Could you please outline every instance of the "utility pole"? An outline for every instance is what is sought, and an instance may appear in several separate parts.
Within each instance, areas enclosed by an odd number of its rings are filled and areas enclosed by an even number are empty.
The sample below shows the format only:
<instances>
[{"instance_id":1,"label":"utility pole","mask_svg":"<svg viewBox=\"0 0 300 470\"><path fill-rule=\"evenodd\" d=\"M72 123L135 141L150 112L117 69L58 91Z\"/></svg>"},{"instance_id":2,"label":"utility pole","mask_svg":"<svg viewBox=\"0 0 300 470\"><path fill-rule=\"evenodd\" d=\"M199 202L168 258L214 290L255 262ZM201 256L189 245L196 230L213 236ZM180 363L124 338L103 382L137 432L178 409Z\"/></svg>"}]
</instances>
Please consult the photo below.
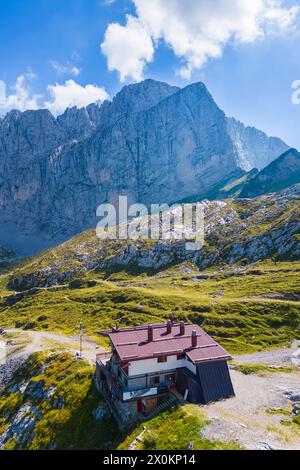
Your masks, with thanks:
<instances>
[{"instance_id":1,"label":"utility pole","mask_svg":"<svg viewBox=\"0 0 300 470\"><path fill-rule=\"evenodd\" d=\"M83 332L83 324L81 319L80 321L80 330L79 334L80 346L80 352L79 356L81 360L82 358L82 348Z\"/></svg>"}]
</instances>

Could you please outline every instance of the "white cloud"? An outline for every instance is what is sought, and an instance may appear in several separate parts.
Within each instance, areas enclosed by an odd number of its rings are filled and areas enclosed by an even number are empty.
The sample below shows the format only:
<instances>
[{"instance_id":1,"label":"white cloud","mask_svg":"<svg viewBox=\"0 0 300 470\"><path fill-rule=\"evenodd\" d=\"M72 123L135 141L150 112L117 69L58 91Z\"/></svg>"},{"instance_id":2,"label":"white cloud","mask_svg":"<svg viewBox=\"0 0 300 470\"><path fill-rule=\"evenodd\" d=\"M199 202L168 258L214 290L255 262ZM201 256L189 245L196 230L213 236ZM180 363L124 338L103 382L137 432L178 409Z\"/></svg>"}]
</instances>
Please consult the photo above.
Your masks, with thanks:
<instances>
[{"instance_id":1,"label":"white cloud","mask_svg":"<svg viewBox=\"0 0 300 470\"><path fill-rule=\"evenodd\" d=\"M14 85L9 87L4 81L0 80L0 112L4 114L13 109L17 109L21 111L32 110L43 108L47 108L55 115L61 113L68 107L76 106L80 107L84 107L93 102L102 102L110 97L104 88L91 84L83 86L70 79L61 84L50 85L46 88L51 98L46 101L43 95L34 93L31 87L31 82L36 76L29 67L27 72L19 75ZM10 88L13 92L9 94L7 92Z\"/></svg>"},{"instance_id":2,"label":"white cloud","mask_svg":"<svg viewBox=\"0 0 300 470\"><path fill-rule=\"evenodd\" d=\"M37 109L39 106L39 101L43 96L33 93L31 88L30 83L35 77L35 75L29 67L27 72L19 75L14 85L9 88L6 85L3 81L2 84L1 111L6 112L12 109L17 109L23 111L30 109ZM7 89L11 89L12 93L7 93Z\"/></svg>"},{"instance_id":3,"label":"white cloud","mask_svg":"<svg viewBox=\"0 0 300 470\"><path fill-rule=\"evenodd\" d=\"M190 78L192 71L203 67L208 60L221 57L225 46L231 43L252 43L270 34L278 34L296 27L296 21L300 9L298 1L294 6L284 7L284 0L208 0L145 0L133 0L136 8L136 17L128 16L126 26L121 26L117 23L110 24L106 30L104 42L101 47L103 52L107 57L109 70L118 70L123 81L127 76L138 81L142 76L145 64L153 60L153 41L156 46L160 40L164 41L185 64L180 72L183 77Z\"/></svg>"},{"instance_id":4,"label":"white cloud","mask_svg":"<svg viewBox=\"0 0 300 470\"><path fill-rule=\"evenodd\" d=\"M72 75L76 77L81 73L81 69L75 65L68 62L65 64L61 64L56 61L52 60L50 62L57 75L61 76L64 75Z\"/></svg>"},{"instance_id":5,"label":"white cloud","mask_svg":"<svg viewBox=\"0 0 300 470\"><path fill-rule=\"evenodd\" d=\"M109 25L106 31L104 41L101 45L101 49L103 53L107 58L108 62L108 68L110 71L117 70L120 75L120 79L122 82L129 78L138 81L142 79L143 70L145 65L153 60L154 52L154 47L151 37L145 29L139 20L127 14L127 23L125 27L117 23L113 23Z\"/></svg>"},{"instance_id":6,"label":"white cloud","mask_svg":"<svg viewBox=\"0 0 300 470\"><path fill-rule=\"evenodd\" d=\"M82 86L73 80L69 80L62 84L48 85L48 91L50 94L52 99L44 103L44 107L48 108L54 114L62 113L68 107L76 106L79 107L84 107L91 103L97 102L101 102L109 98L109 96L104 88L89 84L85 86Z\"/></svg>"}]
</instances>

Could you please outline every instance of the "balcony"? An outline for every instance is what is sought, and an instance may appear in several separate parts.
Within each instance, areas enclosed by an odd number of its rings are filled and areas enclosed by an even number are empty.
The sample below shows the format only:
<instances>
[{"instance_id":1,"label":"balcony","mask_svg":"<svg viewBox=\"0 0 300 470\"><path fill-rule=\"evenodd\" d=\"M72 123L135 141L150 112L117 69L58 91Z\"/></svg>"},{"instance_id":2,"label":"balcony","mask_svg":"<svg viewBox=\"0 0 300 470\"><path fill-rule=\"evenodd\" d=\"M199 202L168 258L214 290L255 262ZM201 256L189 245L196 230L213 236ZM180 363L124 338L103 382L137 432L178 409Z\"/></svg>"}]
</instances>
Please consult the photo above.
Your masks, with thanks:
<instances>
[{"instance_id":1,"label":"balcony","mask_svg":"<svg viewBox=\"0 0 300 470\"><path fill-rule=\"evenodd\" d=\"M138 399L164 395L169 393L172 386L172 384L166 382L140 389L132 389L126 385L128 379L127 375L116 359L111 353L103 353L97 355L96 361L102 374L102 378L99 382L99 385L103 392L108 396L114 396L123 402L127 402Z\"/></svg>"},{"instance_id":2,"label":"balcony","mask_svg":"<svg viewBox=\"0 0 300 470\"><path fill-rule=\"evenodd\" d=\"M96 363L97 361L99 365L101 365L105 367L109 361L110 361L112 357L112 353L110 352L103 352L105 353L100 353L96 355Z\"/></svg>"}]
</instances>

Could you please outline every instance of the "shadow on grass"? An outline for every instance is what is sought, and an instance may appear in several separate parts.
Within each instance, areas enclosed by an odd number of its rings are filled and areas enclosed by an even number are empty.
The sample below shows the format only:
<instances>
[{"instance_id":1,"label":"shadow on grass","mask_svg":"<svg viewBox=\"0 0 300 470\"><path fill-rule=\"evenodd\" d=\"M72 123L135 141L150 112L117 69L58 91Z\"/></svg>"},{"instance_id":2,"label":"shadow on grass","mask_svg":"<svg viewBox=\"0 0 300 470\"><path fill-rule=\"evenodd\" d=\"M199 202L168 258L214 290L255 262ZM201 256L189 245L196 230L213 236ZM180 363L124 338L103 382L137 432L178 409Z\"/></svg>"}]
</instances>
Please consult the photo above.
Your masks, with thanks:
<instances>
[{"instance_id":1,"label":"shadow on grass","mask_svg":"<svg viewBox=\"0 0 300 470\"><path fill-rule=\"evenodd\" d=\"M105 403L97 390L92 379L86 396L80 405L76 409L71 416L63 425L58 432L56 439L58 450L70 449L89 450L110 450L114 449L125 439L126 435L118 429L116 422L110 414L108 410L103 418L97 421L95 415L95 411L100 403Z\"/></svg>"}]
</instances>

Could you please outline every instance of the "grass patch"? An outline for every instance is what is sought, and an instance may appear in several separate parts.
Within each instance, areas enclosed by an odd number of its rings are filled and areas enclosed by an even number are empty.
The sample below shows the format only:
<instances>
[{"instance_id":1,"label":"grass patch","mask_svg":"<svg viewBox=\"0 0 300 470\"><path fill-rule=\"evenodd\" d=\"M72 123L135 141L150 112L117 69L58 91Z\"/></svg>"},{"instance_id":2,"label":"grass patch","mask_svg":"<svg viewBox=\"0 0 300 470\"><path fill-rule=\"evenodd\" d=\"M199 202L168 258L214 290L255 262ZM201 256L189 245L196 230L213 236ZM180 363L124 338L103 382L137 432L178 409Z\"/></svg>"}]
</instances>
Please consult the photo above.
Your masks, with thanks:
<instances>
[{"instance_id":1,"label":"grass patch","mask_svg":"<svg viewBox=\"0 0 300 470\"><path fill-rule=\"evenodd\" d=\"M214 442L204 439L201 434L201 431L209 421L201 414L200 408L193 405L186 405L181 407L175 407L146 422L145 425L147 429L142 443L140 443L138 448L141 450L184 450L188 449L189 444L192 443L195 450L237 450L241 448L236 443L230 442L226 443L220 442ZM118 448L120 450L125 450L142 430L142 426L132 432Z\"/></svg>"},{"instance_id":2,"label":"grass patch","mask_svg":"<svg viewBox=\"0 0 300 470\"><path fill-rule=\"evenodd\" d=\"M290 366L279 366L281 367L274 366L270 366L262 364L239 364L235 366L235 370L239 371L245 375L250 375L254 374L258 375L263 376L270 373L292 373L298 370L296 367Z\"/></svg>"}]
</instances>

